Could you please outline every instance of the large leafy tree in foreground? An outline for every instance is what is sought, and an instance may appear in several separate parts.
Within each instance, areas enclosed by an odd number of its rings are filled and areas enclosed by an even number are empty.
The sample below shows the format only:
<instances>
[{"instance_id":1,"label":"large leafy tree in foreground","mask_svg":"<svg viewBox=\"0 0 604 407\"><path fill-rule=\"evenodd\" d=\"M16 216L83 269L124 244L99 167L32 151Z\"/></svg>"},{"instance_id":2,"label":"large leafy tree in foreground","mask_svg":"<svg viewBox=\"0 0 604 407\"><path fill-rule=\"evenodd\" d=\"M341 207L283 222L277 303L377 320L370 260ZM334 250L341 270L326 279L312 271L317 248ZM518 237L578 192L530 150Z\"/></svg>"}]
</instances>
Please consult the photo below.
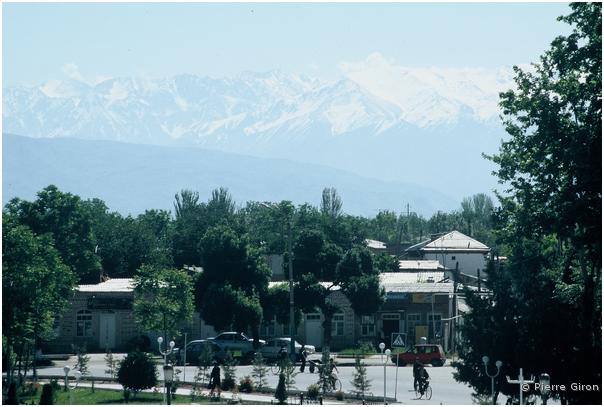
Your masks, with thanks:
<instances>
[{"instance_id":1,"label":"large leafy tree in foreground","mask_svg":"<svg viewBox=\"0 0 604 407\"><path fill-rule=\"evenodd\" d=\"M506 128L511 137L491 159L500 166L497 175L507 188L500 198L501 207L496 220L498 238L510 260L500 267L491 266L489 284L494 297L484 300L468 292L468 300L474 311L466 317L464 330L465 341L462 351L463 362L458 364L457 379L471 384L479 392L486 393L486 383L480 358L484 354L504 361L503 375L516 376L520 366L529 374L549 373L553 384L601 384L601 376L601 140L601 3L572 3L570 15L559 18L573 26L572 34L555 38L550 48L528 72L515 67L517 89L501 94L501 100ZM582 404L601 404L601 391L567 391L556 394L565 401ZM518 391L502 384L499 389L508 394Z\"/></svg>"},{"instance_id":2,"label":"large leafy tree in foreground","mask_svg":"<svg viewBox=\"0 0 604 407\"><path fill-rule=\"evenodd\" d=\"M47 340L53 338L55 318L65 310L72 296L72 290L76 283L76 277L69 268L63 263L50 235L37 236L26 226L18 224L12 216L4 211L3 216L2 287L2 301L3 315L2 320L3 332L6 342L7 369L8 382L12 378L14 362L12 358L13 351L24 366L28 365L27 355L34 355L40 340Z\"/></svg>"}]
</instances>

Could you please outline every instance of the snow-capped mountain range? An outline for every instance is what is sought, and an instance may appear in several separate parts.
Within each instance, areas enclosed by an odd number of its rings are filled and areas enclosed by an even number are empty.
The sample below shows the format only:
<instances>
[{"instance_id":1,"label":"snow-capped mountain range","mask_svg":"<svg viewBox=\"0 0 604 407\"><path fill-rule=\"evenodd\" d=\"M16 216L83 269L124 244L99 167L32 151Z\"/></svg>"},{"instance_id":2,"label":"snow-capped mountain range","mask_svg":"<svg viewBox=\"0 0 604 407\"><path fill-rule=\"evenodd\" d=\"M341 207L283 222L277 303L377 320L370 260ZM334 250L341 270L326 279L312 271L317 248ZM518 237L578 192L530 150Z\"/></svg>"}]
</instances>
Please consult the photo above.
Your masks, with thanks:
<instances>
[{"instance_id":1,"label":"snow-capped mountain range","mask_svg":"<svg viewBox=\"0 0 604 407\"><path fill-rule=\"evenodd\" d=\"M283 158L328 165L383 179L423 183L456 196L488 190L494 186L489 166L479 154L495 152L503 133L498 116L498 93L512 87L512 69L469 69L406 68L391 64L378 54L373 54L361 63L341 65L345 77L333 82L276 71L261 73L246 72L231 78L211 78L185 74L163 79L133 78L112 78L93 85L76 80L51 80L37 87L11 87L3 89L3 132L39 137L70 137L165 145L195 146L266 157ZM470 186L465 178L478 173ZM448 167L438 168L444 159L449 163ZM458 163L450 169L452 157ZM455 181L455 175L465 179Z\"/></svg>"}]
</instances>

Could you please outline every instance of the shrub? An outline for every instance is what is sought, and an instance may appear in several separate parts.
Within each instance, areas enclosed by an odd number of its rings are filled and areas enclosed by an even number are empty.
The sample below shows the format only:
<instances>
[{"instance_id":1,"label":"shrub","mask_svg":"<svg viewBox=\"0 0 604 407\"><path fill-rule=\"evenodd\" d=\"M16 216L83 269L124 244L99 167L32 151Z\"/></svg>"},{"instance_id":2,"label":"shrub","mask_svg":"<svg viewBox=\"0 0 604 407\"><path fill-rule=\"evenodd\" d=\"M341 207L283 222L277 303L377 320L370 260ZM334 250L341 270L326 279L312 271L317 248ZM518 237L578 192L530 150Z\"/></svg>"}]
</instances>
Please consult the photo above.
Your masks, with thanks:
<instances>
[{"instance_id":1,"label":"shrub","mask_svg":"<svg viewBox=\"0 0 604 407\"><path fill-rule=\"evenodd\" d=\"M246 376L240 380L239 389L242 392L246 393L250 393L254 391L254 386L252 380L250 376Z\"/></svg>"},{"instance_id":2,"label":"shrub","mask_svg":"<svg viewBox=\"0 0 604 407\"><path fill-rule=\"evenodd\" d=\"M236 384L235 380L236 380L235 374L236 368L236 362L233 358L230 352L226 356L223 366L224 378L221 383L222 390L229 390L233 388Z\"/></svg>"},{"instance_id":3,"label":"shrub","mask_svg":"<svg viewBox=\"0 0 604 407\"><path fill-rule=\"evenodd\" d=\"M268 382L266 378L268 374L268 368L265 363L264 359L261 353L257 352L254 358L253 363L252 376L255 380L255 387L259 390L266 386Z\"/></svg>"},{"instance_id":4,"label":"shrub","mask_svg":"<svg viewBox=\"0 0 604 407\"><path fill-rule=\"evenodd\" d=\"M86 353L86 349L85 344L81 346L75 346L74 348L77 356L77 360L73 368L79 371L83 375L89 374L88 365L90 358Z\"/></svg>"},{"instance_id":5,"label":"shrub","mask_svg":"<svg viewBox=\"0 0 604 407\"><path fill-rule=\"evenodd\" d=\"M341 401L345 400L344 399L344 393L340 390L339 390L335 392L335 396L336 400Z\"/></svg>"},{"instance_id":6,"label":"shrub","mask_svg":"<svg viewBox=\"0 0 604 407\"><path fill-rule=\"evenodd\" d=\"M308 386L307 391L307 398L311 400L315 400L318 398L320 390L320 388L318 384L312 384Z\"/></svg>"},{"instance_id":7,"label":"shrub","mask_svg":"<svg viewBox=\"0 0 604 407\"><path fill-rule=\"evenodd\" d=\"M133 392L135 394L140 391L146 389L151 388L157 385L157 372L156 365L148 354L139 351L135 351L128 354L120 364L117 377L117 381L122 385L125 390Z\"/></svg>"},{"instance_id":8,"label":"shrub","mask_svg":"<svg viewBox=\"0 0 604 407\"><path fill-rule=\"evenodd\" d=\"M279 402L279 404L284 404L287 399L287 395L285 381L285 376L282 372L279 375L279 380L275 393L275 397Z\"/></svg>"},{"instance_id":9,"label":"shrub","mask_svg":"<svg viewBox=\"0 0 604 407\"><path fill-rule=\"evenodd\" d=\"M53 405L55 400L55 395L53 387L51 384L48 383L43 385L42 390L42 391L39 403L41 405Z\"/></svg>"}]
</instances>

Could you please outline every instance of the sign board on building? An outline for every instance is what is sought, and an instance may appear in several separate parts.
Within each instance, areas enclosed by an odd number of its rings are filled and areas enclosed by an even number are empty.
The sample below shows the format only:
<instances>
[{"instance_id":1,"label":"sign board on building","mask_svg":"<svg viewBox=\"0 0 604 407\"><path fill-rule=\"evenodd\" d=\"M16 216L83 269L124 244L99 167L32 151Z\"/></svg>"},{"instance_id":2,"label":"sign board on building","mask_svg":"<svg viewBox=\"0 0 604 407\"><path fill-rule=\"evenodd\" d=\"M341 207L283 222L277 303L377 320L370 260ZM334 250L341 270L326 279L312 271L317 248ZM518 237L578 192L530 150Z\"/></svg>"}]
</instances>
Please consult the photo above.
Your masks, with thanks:
<instances>
[{"instance_id":1,"label":"sign board on building","mask_svg":"<svg viewBox=\"0 0 604 407\"><path fill-rule=\"evenodd\" d=\"M416 293L412 294L412 302L415 303L431 303L432 301L432 294L421 294Z\"/></svg>"},{"instance_id":2,"label":"sign board on building","mask_svg":"<svg viewBox=\"0 0 604 407\"><path fill-rule=\"evenodd\" d=\"M97 298L93 297L87 300L87 309L112 310L127 310L132 309L132 299L128 298Z\"/></svg>"},{"instance_id":3,"label":"sign board on building","mask_svg":"<svg viewBox=\"0 0 604 407\"><path fill-rule=\"evenodd\" d=\"M406 333L392 333L391 336L391 347L404 347L406 343Z\"/></svg>"},{"instance_id":4,"label":"sign board on building","mask_svg":"<svg viewBox=\"0 0 604 407\"><path fill-rule=\"evenodd\" d=\"M387 292L386 295L387 299L392 300L404 300L408 298L408 293L396 292Z\"/></svg>"}]
</instances>

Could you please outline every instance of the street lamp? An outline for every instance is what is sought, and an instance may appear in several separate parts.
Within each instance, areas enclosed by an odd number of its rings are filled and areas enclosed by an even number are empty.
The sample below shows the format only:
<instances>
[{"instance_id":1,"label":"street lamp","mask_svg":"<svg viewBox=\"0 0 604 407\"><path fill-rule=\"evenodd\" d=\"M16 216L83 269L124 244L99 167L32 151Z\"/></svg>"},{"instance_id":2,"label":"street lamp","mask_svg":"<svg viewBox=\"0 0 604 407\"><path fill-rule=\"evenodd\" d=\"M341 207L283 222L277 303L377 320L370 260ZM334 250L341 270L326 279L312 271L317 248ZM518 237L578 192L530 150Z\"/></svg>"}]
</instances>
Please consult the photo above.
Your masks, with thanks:
<instances>
[{"instance_id":1,"label":"street lamp","mask_svg":"<svg viewBox=\"0 0 604 407\"><path fill-rule=\"evenodd\" d=\"M296 360L295 339L295 323L294 300L293 273L293 262L292 239L292 220L290 217L287 221L287 249L288 257L289 301L290 310L289 325L290 349L289 356L294 364ZM279 206L263 202L261 205L272 210L277 210Z\"/></svg>"},{"instance_id":2,"label":"street lamp","mask_svg":"<svg viewBox=\"0 0 604 407\"><path fill-rule=\"evenodd\" d=\"M172 353L175 343L174 341L170 341L169 344L169 348L164 351L162 351L161 346L163 342L164 338L160 336L160 337L157 338L158 346L160 354L164 356L164 370L166 365L168 365L167 358L168 355ZM166 397L167 389L166 378L164 377L165 390L164 395L164 402L166 402Z\"/></svg>"},{"instance_id":3,"label":"street lamp","mask_svg":"<svg viewBox=\"0 0 604 407\"><path fill-rule=\"evenodd\" d=\"M542 373L539 378L540 391L542 399L542 403L546 406L548 400L551 389L550 386L550 376L546 373Z\"/></svg>"},{"instance_id":4,"label":"street lamp","mask_svg":"<svg viewBox=\"0 0 604 407\"><path fill-rule=\"evenodd\" d=\"M391 352L390 348L385 350L385 354L386 358L384 360L384 405L386 405L387 404L386 399L386 365L390 356ZM382 344L383 346L383 343L380 343L380 348Z\"/></svg>"},{"instance_id":5,"label":"street lamp","mask_svg":"<svg viewBox=\"0 0 604 407\"><path fill-rule=\"evenodd\" d=\"M485 372L487 376L491 378L491 396L493 404L495 404L494 380L498 375L500 373L500 369L502 365L502 361L496 361L495 363L497 370L497 371L494 375L490 375L488 372L488 368L489 358L488 356L483 356L482 359L485 368Z\"/></svg>"},{"instance_id":6,"label":"street lamp","mask_svg":"<svg viewBox=\"0 0 604 407\"><path fill-rule=\"evenodd\" d=\"M73 405L73 392L77 387L82 376L82 374L80 371L76 370L73 371L74 376L76 379L75 385L71 386L68 379L69 374L70 370L71 370L69 366L64 366L63 371L64 369L65 375L65 389L70 391L69 392L70 404Z\"/></svg>"},{"instance_id":7,"label":"street lamp","mask_svg":"<svg viewBox=\"0 0 604 407\"><path fill-rule=\"evenodd\" d=\"M173 372L174 374L173 366L169 364L165 364L163 368L164 374L164 380L166 384L167 392L167 404L170 405L171 403L171 387L173 380Z\"/></svg>"}]
</instances>

